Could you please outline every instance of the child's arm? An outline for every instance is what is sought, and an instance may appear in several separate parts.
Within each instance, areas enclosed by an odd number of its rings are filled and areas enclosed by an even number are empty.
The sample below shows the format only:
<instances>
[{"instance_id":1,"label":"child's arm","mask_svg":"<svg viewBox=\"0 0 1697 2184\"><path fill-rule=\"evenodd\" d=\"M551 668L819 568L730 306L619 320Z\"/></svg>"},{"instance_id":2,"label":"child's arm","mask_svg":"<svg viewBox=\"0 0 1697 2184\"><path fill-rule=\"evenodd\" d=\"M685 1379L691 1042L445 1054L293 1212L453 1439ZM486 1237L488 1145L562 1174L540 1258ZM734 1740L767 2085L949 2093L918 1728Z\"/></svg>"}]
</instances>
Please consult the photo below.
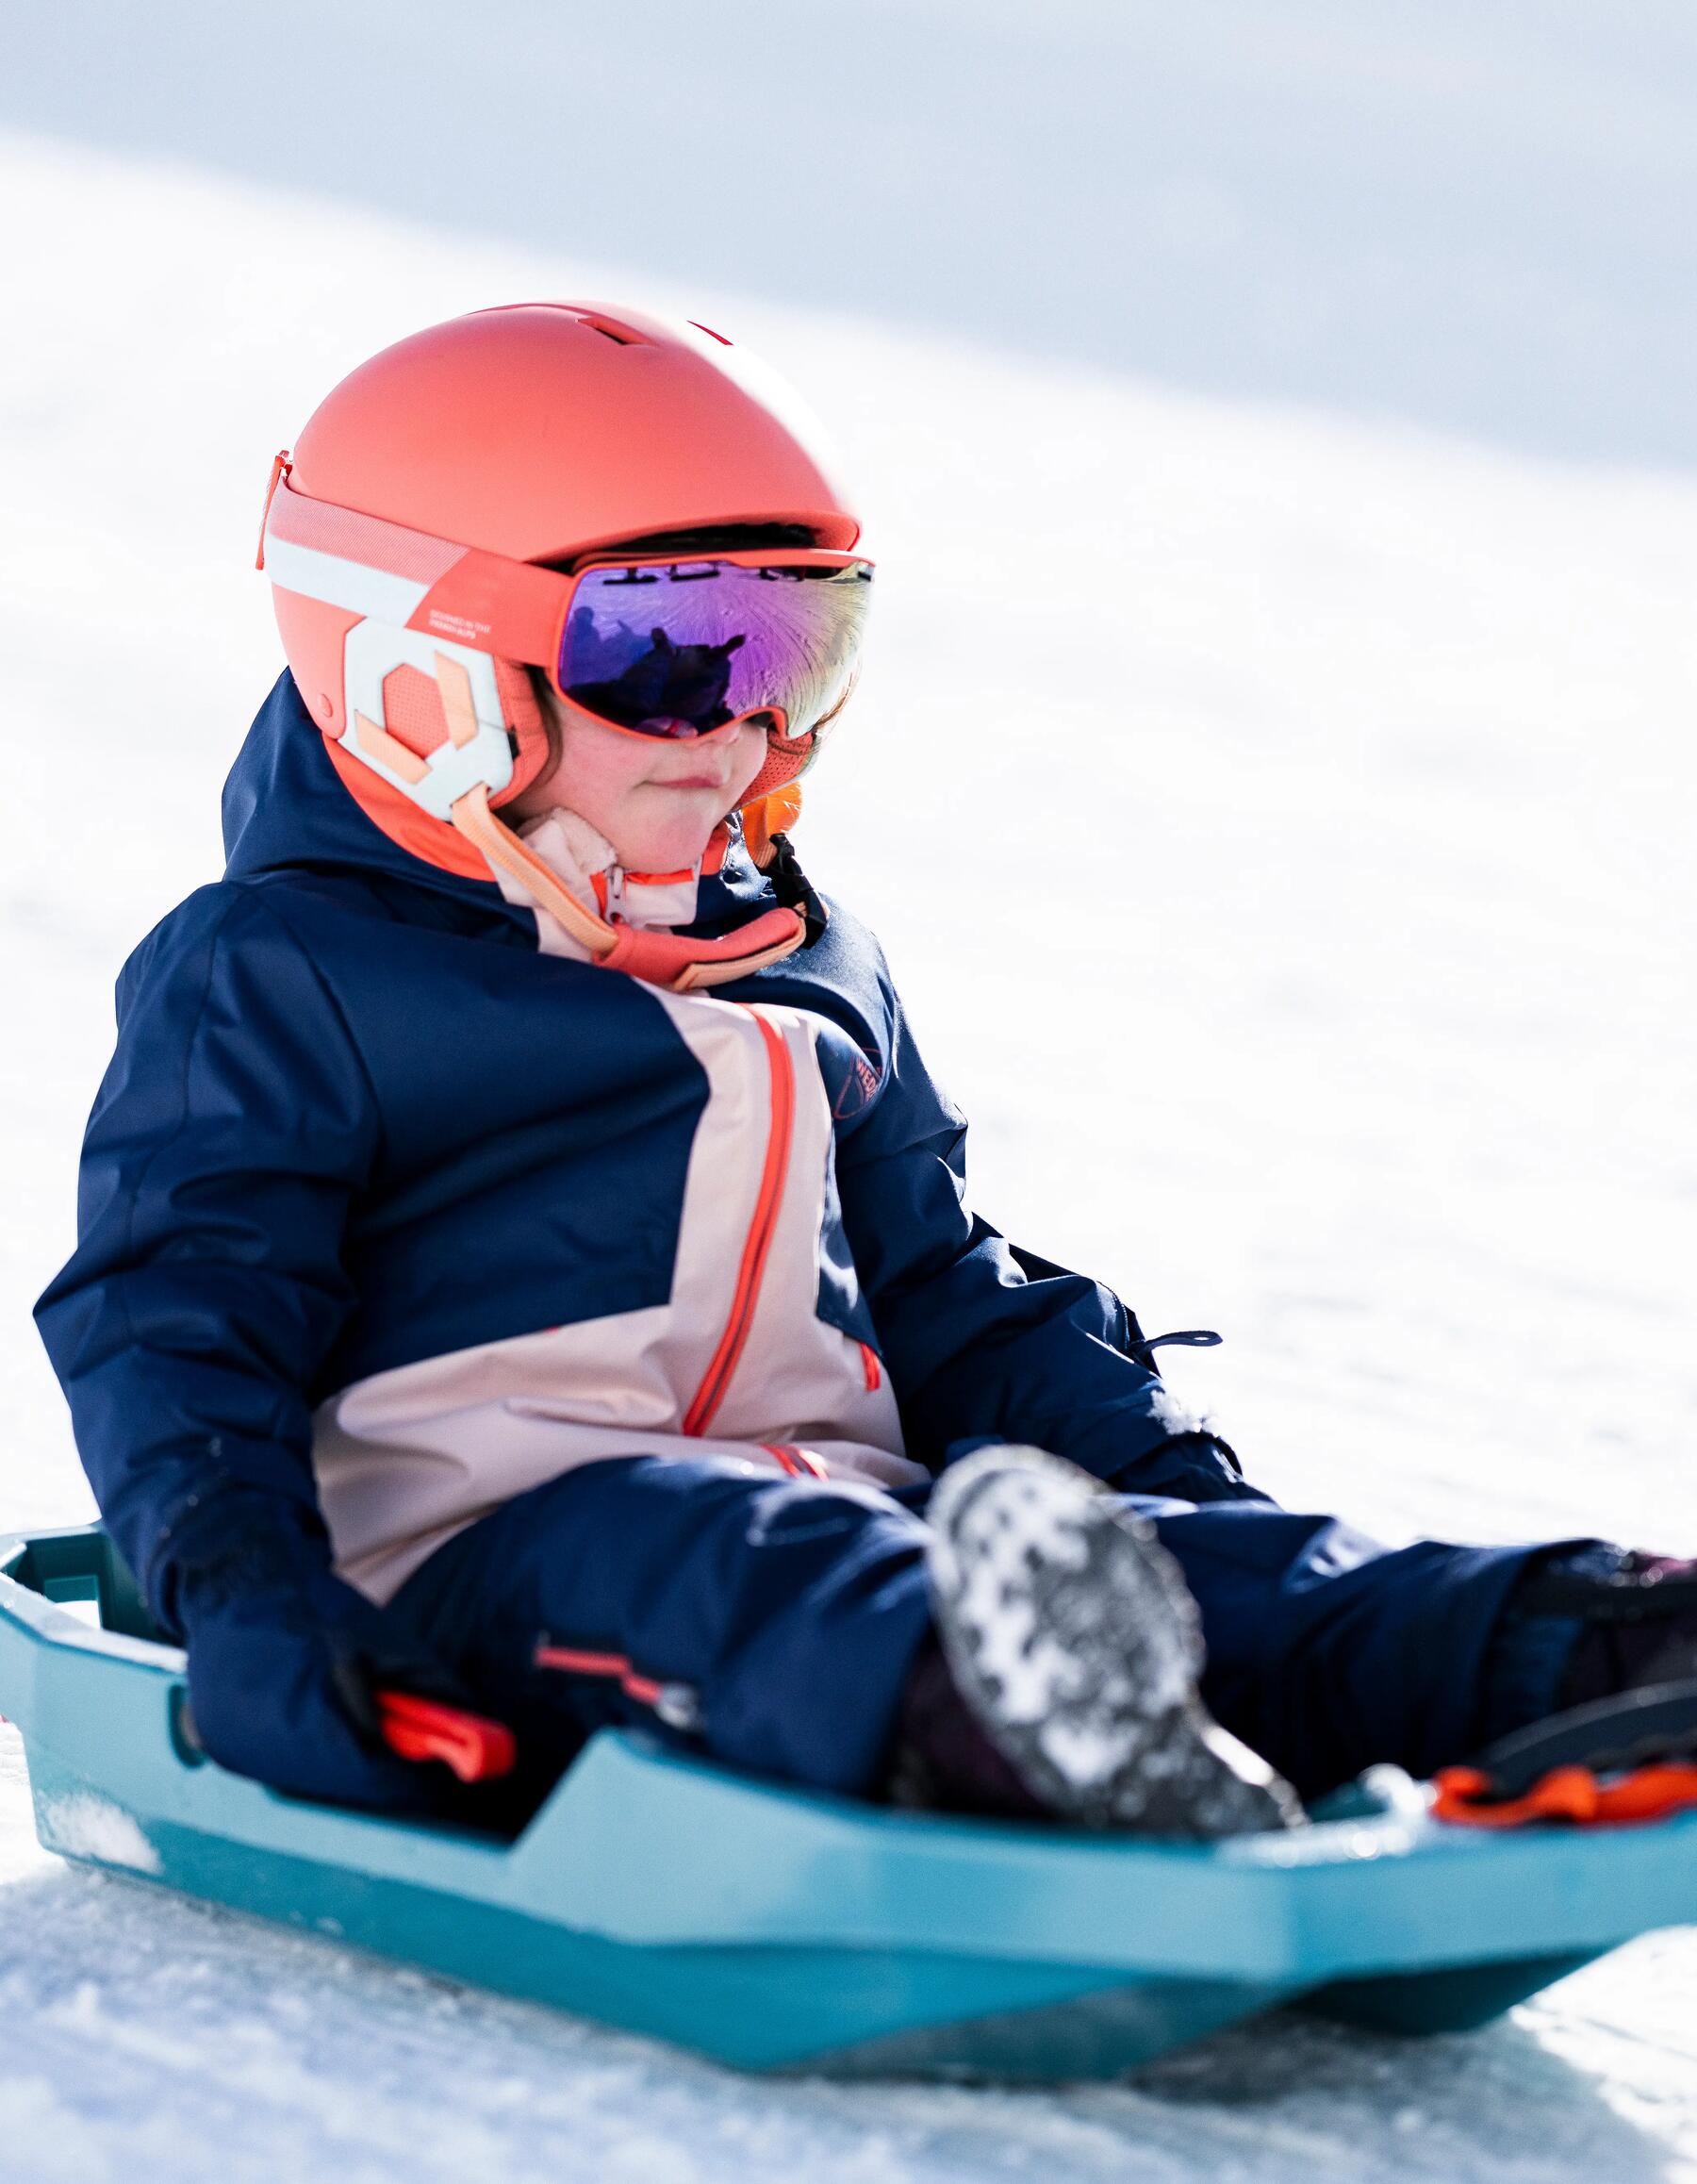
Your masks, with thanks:
<instances>
[{"instance_id":1,"label":"child's arm","mask_svg":"<svg viewBox=\"0 0 1697 2184\"><path fill-rule=\"evenodd\" d=\"M964 1118L929 1076L892 993L893 1050L881 1087L865 1118L846 1133L839 1149L839 1185L848 1234L900 1407L909 1455L937 1469L953 1443L986 1436L1041 1446L1129 1490L1198 1501L1260 1497L1244 1481L1226 1446L1186 1419L1155 1373L1125 1349L1132 1326L1117 1297L1089 1278L1062 1272L1028 1280L1002 1236L964 1205Z\"/></svg>"},{"instance_id":2,"label":"child's arm","mask_svg":"<svg viewBox=\"0 0 1697 2184\"><path fill-rule=\"evenodd\" d=\"M37 1307L41 1333L71 1404L79 1449L104 1516L163 1630L188 1643L196 1721L214 1757L286 1787L372 1804L418 1803L419 1777L362 1737L338 1693L350 1659L382 1646L377 1611L336 1578L312 1481L310 1391L353 1301L339 1256L349 1198L375 1156L379 1124L361 1064L331 999L288 930L254 890L224 885L201 891L148 937L120 978L118 1047L91 1119L80 1173L78 1249Z\"/></svg>"}]
</instances>

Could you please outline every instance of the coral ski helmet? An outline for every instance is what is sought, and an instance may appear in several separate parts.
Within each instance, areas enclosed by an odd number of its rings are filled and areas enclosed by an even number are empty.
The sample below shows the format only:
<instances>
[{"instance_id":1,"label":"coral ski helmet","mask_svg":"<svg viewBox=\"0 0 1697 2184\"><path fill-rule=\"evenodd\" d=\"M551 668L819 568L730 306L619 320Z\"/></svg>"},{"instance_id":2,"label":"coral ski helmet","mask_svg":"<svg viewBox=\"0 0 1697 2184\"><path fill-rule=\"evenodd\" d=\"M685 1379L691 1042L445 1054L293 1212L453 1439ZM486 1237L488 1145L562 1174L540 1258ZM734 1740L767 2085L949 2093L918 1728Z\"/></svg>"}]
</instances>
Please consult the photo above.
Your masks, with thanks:
<instances>
[{"instance_id":1,"label":"coral ski helmet","mask_svg":"<svg viewBox=\"0 0 1697 2184\"><path fill-rule=\"evenodd\" d=\"M273 469L259 548L291 674L343 782L371 819L414 855L469 878L505 873L601 962L679 990L734 979L804 943L803 882L784 905L712 942L609 923L578 900L495 814L543 771L550 739L528 669L544 669L560 699L636 734L693 733L740 717L766 726L768 758L742 802L746 836L760 863L770 865L774 834L799 809L795 782L851 685L871 564L850 553L861 532L818 448L818 428L776 373L712 330L599 304L545 302L482 309L406 338L358 367L326 396ZM718 554L689 564L641 550L642 538L750 524L804 527L813 546ZM602 679L572 681L586 642Z\"/></svg>"}]
</instances>

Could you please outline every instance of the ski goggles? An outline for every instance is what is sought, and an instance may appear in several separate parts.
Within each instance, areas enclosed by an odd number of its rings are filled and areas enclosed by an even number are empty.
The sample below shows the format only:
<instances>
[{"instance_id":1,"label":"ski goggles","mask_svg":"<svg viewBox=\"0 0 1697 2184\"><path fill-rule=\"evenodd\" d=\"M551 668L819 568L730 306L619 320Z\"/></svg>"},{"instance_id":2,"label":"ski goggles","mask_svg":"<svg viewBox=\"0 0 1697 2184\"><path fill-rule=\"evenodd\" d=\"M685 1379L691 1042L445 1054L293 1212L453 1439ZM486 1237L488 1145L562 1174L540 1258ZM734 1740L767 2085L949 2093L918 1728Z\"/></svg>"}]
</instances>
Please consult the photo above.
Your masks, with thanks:
<instances>
[{"instance_id":1,"label":"ski goggles","mask_svg":"<svg viewBox=\"0 0 1697 2184\"><path fill-rule=\"evenodd\" d=\"M789 741L815 735L842 705L852 682L871 591L872 564L850 554L810 549L727 553L693 560L637 558L589 564L570 576L552 673L558 693L606 724L638 735L662 737L702 736L733 721L756 721Z\"/></svg>"},{"instance_id":2,"label":"ski goggles","mask_svg":"<svg viewBox=\"0 0 1697 2184\"><path fill-rule=\"evenodd\" d=\"M604 554L568 573L461 545L306 496L291 488L287 458L278 458L267 505L258 564L277 586L409 635L426 668L433 644L461 655L467 651L544 669L560 697L620 731L659 738L700 735L735 720L757 720L789 742L814 736L841 705L851 685L871 591L872 564L860 555L821 548L743 550L701 556ZM350 637L350 674L366 648Z\"/></svg>"}]
</instances>

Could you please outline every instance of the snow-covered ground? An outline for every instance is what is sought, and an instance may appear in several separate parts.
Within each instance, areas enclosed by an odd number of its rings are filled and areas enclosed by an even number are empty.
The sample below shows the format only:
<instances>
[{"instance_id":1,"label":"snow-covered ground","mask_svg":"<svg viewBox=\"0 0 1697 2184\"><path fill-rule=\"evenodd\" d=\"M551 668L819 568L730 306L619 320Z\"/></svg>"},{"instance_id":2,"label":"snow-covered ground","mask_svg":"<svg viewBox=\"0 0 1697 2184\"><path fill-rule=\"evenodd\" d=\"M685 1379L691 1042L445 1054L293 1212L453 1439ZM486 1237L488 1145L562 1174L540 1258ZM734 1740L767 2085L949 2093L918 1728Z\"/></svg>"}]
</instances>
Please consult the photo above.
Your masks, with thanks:
<instances>
[{"instance_id":1,"label":"snow-covered ground","mask_svg":"<svg viewBox=\"0 0 1697 2184\"><path fill-rule=\"evenodd\" d=\"M462 0L58 1L17 13L0 69L0 125L47 129L130 154L185 156L232 173L544 247L581 238L633 274L753 288L793 302L949 328L1025 355L1078 357L1189 387L1402 415L1536 452L1697 462L1696 10L1672 0L1005 0L701 1L482 0L471 19Z\"/></svg>"},{"instance_id":2,"label":"snow-covered ground","mask_svg":"<svg viewBox=\"0 0 1697 2184\"><path fill-rule=\"evenodd\" d=\"M26 1307L70 1245L75 1142L108 1041L111 976L146 926L217 866L217 786L278 658L252 547L268 461L338 372L389 337L471 304L532 293L601 293L680 306L764 347L833 422L875 510L881 608L865 685L809 791L808 867L881 928L931 1059L975 1117L976 1199L1018 1238L1111 1279L1153 1327L1218 1325L1227 1347L1174 1369L1282 1499L1343 1508L1390 1536L1598 1530L1697 1552L1697 1155L1689 1127L1696 1095L1697 481L1513 457L1413 430L1168 391L1077 365L1016 361L910 330L649 279L204 175L16 136L1 140L0 720L8 781L0 918L8 1215L0 1233L0 1525L75 1521L91 1507ZM11 2179L616 2179L881 2184L949 2178L1663 2178L1697 2176L1697 1940L1659 1937L1580 1975L1488 2033L1411 2047L1285 2019L1234 2032L1117 2086L1048 2094L745 2082L656 2048L67 1868L35 1847L14 1740L0 1755L0 2174Z\"/></svg>"}]
</instances>

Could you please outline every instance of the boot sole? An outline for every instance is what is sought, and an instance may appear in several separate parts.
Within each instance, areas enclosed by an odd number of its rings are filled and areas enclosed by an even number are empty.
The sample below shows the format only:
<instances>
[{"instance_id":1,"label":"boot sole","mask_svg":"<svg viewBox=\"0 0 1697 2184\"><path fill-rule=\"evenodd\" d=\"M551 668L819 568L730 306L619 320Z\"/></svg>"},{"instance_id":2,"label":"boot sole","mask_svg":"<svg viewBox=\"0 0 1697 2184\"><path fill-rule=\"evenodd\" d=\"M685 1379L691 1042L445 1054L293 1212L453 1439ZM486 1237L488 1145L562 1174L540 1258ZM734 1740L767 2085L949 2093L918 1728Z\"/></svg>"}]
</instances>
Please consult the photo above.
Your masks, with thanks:
<instances>
[{"instance_id":1,"label":"boot sole","mask_svg":"<svg viewBox=\"0 0 1697 2184\"><path fill-rule=\"evenodd\" d=\"M1032 1793L1058 1814L1079 1825L1202 1840L1298 1826L1303 1816L1294 1795L1261 1759L1211 1721L1196 1692L1205 1656L1197 1611L1177 1564L1147 1523L1117 1508L1091 1476L1039 1449L1003 1447L980 1451L945 1472L930 1502L930 1566L938 1632L951 1674L978 1722Z\"/></svg>"}]
</instances>

